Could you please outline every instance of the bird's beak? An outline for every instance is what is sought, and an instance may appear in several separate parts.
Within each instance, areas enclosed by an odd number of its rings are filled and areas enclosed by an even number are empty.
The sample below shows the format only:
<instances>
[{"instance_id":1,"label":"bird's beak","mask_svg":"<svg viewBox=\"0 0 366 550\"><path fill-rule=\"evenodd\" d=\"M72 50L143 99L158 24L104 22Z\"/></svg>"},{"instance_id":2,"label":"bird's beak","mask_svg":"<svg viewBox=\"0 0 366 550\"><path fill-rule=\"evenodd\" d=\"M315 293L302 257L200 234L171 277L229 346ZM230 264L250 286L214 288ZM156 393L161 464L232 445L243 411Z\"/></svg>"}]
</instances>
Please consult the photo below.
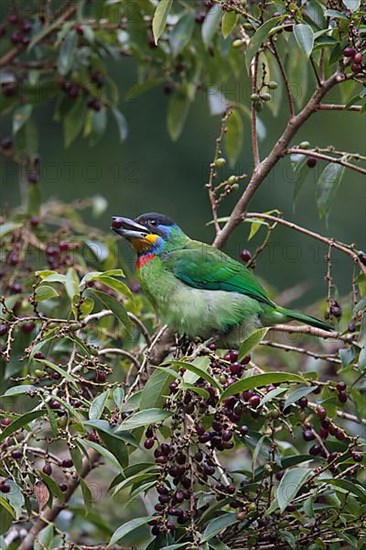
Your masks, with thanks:
<instances>
[{"instance_id":1,"label":"bird's beak","mask_svg":"<svg viewBox=\"0 0 366 550\"><path fill-rule=\"evenodd\" d=\"M129 218L123 217L114 216L112 219L112 228L118 235L122 236L127 239L142 239L146 237L150 232L146 227L140 224Z\"/></svg>"}]
</instances>

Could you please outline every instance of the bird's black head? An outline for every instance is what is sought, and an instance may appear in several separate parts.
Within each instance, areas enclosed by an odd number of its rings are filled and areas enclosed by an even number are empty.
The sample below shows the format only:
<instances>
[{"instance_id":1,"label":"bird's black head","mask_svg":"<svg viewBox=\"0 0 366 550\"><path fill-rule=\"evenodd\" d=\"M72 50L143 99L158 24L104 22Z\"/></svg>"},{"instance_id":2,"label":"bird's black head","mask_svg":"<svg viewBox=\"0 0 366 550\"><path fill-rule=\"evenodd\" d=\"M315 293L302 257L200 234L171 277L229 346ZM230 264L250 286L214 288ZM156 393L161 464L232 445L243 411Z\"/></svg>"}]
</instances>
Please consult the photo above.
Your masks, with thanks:
<instances>
[{"instance_id":1,"label":"bird's black head","mask_svg":"<svg viewBox=\"0 0 366 550\"><path fill-rule=\"evenodd\" d=\"M112 229L118 234L129 240L137 252L149 250L162 251L165 249L165 245L173 244L176 239L181 239L184 234L174 222L164 214L154 213L146 213L139 216L134 220L122 217L113 217L112 224Z\"/></svg>"}]
</instances>

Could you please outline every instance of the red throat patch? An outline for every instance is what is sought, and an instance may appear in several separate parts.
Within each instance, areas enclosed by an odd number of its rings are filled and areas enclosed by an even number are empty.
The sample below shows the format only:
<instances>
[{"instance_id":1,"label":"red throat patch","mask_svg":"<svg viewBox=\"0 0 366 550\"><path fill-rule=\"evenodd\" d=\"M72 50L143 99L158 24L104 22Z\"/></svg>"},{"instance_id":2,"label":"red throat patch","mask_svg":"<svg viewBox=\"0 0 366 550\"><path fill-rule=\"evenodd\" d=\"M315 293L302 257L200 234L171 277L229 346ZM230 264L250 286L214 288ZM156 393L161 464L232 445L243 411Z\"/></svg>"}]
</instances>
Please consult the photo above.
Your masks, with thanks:
<instances>
[{"instance_id":1,"label":"red throat patch","mask_svg":"<svg viewBox=\"0 0 366 550\"><path fill-rule=\"evenodd\" d=\"M145 265L147 263L152 260L156 257L156 255L152 253L148 253L150 254L146 254L139 257L136 262L136 268L139 269Z\"/></svg>"}]
</instances>

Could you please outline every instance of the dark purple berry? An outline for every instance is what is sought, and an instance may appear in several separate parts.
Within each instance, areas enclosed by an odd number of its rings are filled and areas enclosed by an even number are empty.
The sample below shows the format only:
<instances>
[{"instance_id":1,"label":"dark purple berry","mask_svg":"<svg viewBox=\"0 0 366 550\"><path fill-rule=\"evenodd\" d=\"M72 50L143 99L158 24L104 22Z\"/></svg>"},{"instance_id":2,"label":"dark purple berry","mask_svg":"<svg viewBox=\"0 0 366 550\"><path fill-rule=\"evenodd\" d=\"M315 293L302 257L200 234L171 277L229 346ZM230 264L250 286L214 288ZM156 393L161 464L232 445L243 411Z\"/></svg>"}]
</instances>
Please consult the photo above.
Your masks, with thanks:
<instances>
[{"instance_id":1,"label":"dark purple berry","mask_svg":"<svg viewBox=\"0 0 366 550\"><path fill-rule=\"evenodd\" d=\"M308 399L305 397L300 398L297 402L298 404L301 408L306 408L308 404Z\"/></svg>"},{"instance_id":2,"label":"dark purple berry","mask_svg":"<svg viewBox=\"0 0 366 550\"><path fill-rule=\"evenodd\" d=\"M349 58L354 57L355 53L356 53L354 48L348 46L344 48L343 53L344 56Z\"/></svg>"},{"instance_id":3,"label":"dark purple berry","mask_svg":"<svg viewBox=\"0 0 366 550\"><path fill-rule=\"evenodd\" d=\"M26 322L22 324L21 327L23 333L30 333L34 330L35 326L36 325L32 322Z\"/></svg>"},{"instance_id":4,"label":"dark purple berry","mask_svg":"<svg viewBox=\"0 0 366 550\"><path fill-rule=\"evenodd\" d=\"M106 382L107 377L105 372L101 371L97 371L96 374L96 381L102 383Z\"/></svg>"},{"instance_id":5,"label":"dark purple berry","mask_svg":"<svg viewBox=\"0 0 366 550\"><path fill-rule=\"evenodd\" d=\"M338 400L342 403L346 403L348 398L347 393L342 391L340 392L339 392L338 396Z\"/></svg>"},{"instance_id":6,"label":"dark purple berry","mask_svg":"<svg viewBox=\"0 0 366 550\"><path fill-rule=\"evenodd\" d=\"M44 354L42 352L38 351L34 353L34 357L35 359L39 359L40 360L45 358Z\"/></svg>"},{"instance_id":7,"label":"dark purple berry","mask_svg":"<svg viewBox=\"0 0 366 550\"><path fill-rule=\"evenodd\" d=\"M243 371L243 366L242 364L238 362L235 362L231 364L229 368L231 373L235 375L241 375Z\"/></svg>"},{"instance_id":8,"label":"dark purple berry","mask_svg":"<svg viewBox=\"0 0 366 550\"><path fill-rule=\"evenodd\" d=\"M315 439L315 437L314 433L312 429L305 429L303 433L303 437L305 441L310 441Z\"/></svg>"},{"instance_id":9,"label":"dark purple berry","mask_svg":"<svg viewBox=\"0 0 366 550\"><path fill-rule=\"evenodd\" d=\"M68 489L68 485L65 483L61 483L60 485L59 483L59 488L60 488L62 492L66 492Z\"/></svg>"},{"instance_id":10,"label":"dark purple berry","mask_svg":"<svg viewBox=\"0 0 366 550\"><path fill-rule=\"evenodd\" d=\"M9 493L11 489L10 484L9 486L6 482L2 481L0 484L0 491L3 493Z\"/></svg>"},{"instance_id":11,"label":"dark purple berry","mask_svg":"<svg viewBox=\"0 0 366 550\"><path fill-rule=\"evenodd\" d=\"M362 62L362 54L360 52L356 52L353 58L353 59L356 64L361 64Z\"/></svg>"},{"instance_id":12,"label":"dark purple berry","mask_svg":"<svg viewBox=\"0 0 366 550\"><path fill-rule=\"evenodd\" d=\"M327 439L328 435L329 435L329 431L325 428L321 426L319 429L319 435L323 440Z\"/></svg>"},{"instance_id":13,"label":"dark purple berry","mask_svg":"<svg viewBox=\"0 0 366 550\"><path fill-rule=\"evenodd\" d=\"M250 397L248 401L250 406L254 408L258 407L261 401L261 398L257 395L252 395L254 396Z\"/></svg>"},{"instance_id":14,"label":"dark purple berry","mask_svg":"<svg viewBox=\"0 0 366 550\"><path fill-rule=\"evenodd\" d=\"M246 249L243 249L240 254L240 258L244 263L248 263L251 259L252 256L250 251Z\"/></svg>"},{"instance_id":15,"label":"dark purple berry","mask_svg":"<svg viewBox=\"0 0 366 550\"><path fill-rule=\"evenodd\" d=\"M8 332L8 325L4 324L0 324L0 337L4 335Z\"/></svg>"},{"instance_id":16,"label":"dark purple berry","mask_svg":"<svg viewBox=\"0 0 366 550\"><path fill-rule=\"evenodd\" d=\"M248 426L244 425L242 425L239 430L241 435L245 437L248 433L249 429Z\"/></svg>"},{"instance_id":17,"label":"dark purple berry","mask_svg":"<svg viewBox=\"0 0 366 550\"><path fill-rule=\"evenodd\" d=\"M327 413L326 409L322 406L317 406L316 409L316 413L318 417L322 420L326 419Z\"/></svg>"},{"instance_id":18,"label":"dark purple berry","mask_svg":"<svg viewBox=\"0 0 366 550\"><path fill-rule=\"evenodd\" d=\"M320 455L322 451L322 447L318 444L315 444L309 449L309 453L314 456Z\"/></svg>"},{"instance_id":19,"label":"dark purple berry","mask_svg":"<svg viewBox=\"0 0 366 550\"><path fill-rule=\"evenodd\" d=\"M9 418L7 417L3 417L5 418L2 418L0 424L5 427L9 426L12 422L13 421Z\"/></svg>"},{"instance_id":20,"label":"dark purple berry","mask_svg":"<svg viewBox=\"0 0 366 550\"><path fill-rule=\"evenodd\" d=\"M7 18L8 23L12 25L17 25L19 21L19 18L17 14L13 13L12 14L8 14L6 20Z\"/></svg>"},{"instance_id":21,"label":"dark purple berry","mask_svg":"<svg viewBox=\"0 0 366 550\"><path fill-rule=\"evenodd\" d=\"M12 148L13 144L12 138L6 137L1 140L1 148L4 150L9 150Z\"/></svg>"},{"instance_id":22,"label":"dark purple berry","mask_svg":"<svg viewBox=\"0 0 366 550\"><path fill-rule=\"evenodd\" d=\"M72 459L66 459L62 460L61 466L65 468L71 468L73 466L73 462Z\"/></svg>"},{"instance_id":23,"label":"dark purple berry","mask_svg":"<svg viewBox=\"0 0 366 550\"><path fill-rule=\"evenodd\" d=\"M14 450L13 450L11 454L12 458L17 459L18 459L22 458L23 454L21 450L16 449Z\"/></svg>"},{"instance_id":24,"label":"dark purple berry","mask_svg":"<svg viewBox=\"0 0 366 550\"><path fill-rule=\"evenodd\" d=\"M206 15L204 12L197 12L195 15L195 20L198 24L202 24L204 22Z\"/></svg>"},{"instance_id":25,"label":"dark purple berry","mask_svg":"<svg viewBox=\"0 0 366 550\"><path fill-rule=\"evenodd\" d=\"M363 460L363 455L361 453L354 451L352 451L351 454L352 457L355 462L362 462Z\"/></svg>"},{"instance_id":26,"label":"dark purple berry","mask_svg":"<svg viewBox=\"0 0 366 550\"><path fill-rule=\"evenodd\" d=\"M338 384L337 382L336 388L338 392L344 392L346 390L347 386L345 382L339 382Z\"/></svg>"},{"instance_id":27,"label":"dark purple berry","mask_svg":"<svg viewBox=\"0 0 366 550\"><path fill-rule=\"evenodd\" d=\"M154 445L155 441L154 438L150 437L151 438L147 438L144 443L144 447L147 449L151 449Z\"/></svg>"},{"instance_id":28,"label":"dark purple berry","mask_svg":"<svg viewBox=\"0 0 366 550\"><path fill-rule=\"evenodd\" d=\"M316 167L315 166L317 162L317 159L314 157L309 157L307 160L307 166L310 168Z\"/></svg>"},{"instance_id":29,"label":"dark purple berry","mask_svg":"<svg viewBox=\"0 0 366 550\"><path fill-rule=\"evenodd\" d=\"M51 464L47 463L43 466L42 470L45 474L50 475L51 475L52 471L52 467Z\"/></svg>"}]
</instances>

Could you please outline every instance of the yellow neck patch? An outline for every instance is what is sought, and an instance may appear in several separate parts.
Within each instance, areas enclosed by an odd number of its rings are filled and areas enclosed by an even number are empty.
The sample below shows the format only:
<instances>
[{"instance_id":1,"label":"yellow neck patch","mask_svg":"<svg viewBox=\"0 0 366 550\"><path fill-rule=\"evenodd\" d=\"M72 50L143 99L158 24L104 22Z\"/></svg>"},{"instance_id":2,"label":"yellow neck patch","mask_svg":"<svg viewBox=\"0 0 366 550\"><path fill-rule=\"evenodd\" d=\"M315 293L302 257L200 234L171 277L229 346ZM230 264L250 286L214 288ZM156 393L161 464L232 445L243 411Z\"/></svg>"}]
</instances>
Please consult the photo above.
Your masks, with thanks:
<instances>
[{"instance_id":1,"label":"yellow neck patch","mask_svg":"<svg viewBox=\"0 0 366 550\"><path fill-rule=\"evenodd\" d=\"M142 238L136 239L131 239L131 242L132 246L137 253L139 253L147 251L155 244L158 239L158 235L150 234Z\"/></svg>"}]
</instances>

